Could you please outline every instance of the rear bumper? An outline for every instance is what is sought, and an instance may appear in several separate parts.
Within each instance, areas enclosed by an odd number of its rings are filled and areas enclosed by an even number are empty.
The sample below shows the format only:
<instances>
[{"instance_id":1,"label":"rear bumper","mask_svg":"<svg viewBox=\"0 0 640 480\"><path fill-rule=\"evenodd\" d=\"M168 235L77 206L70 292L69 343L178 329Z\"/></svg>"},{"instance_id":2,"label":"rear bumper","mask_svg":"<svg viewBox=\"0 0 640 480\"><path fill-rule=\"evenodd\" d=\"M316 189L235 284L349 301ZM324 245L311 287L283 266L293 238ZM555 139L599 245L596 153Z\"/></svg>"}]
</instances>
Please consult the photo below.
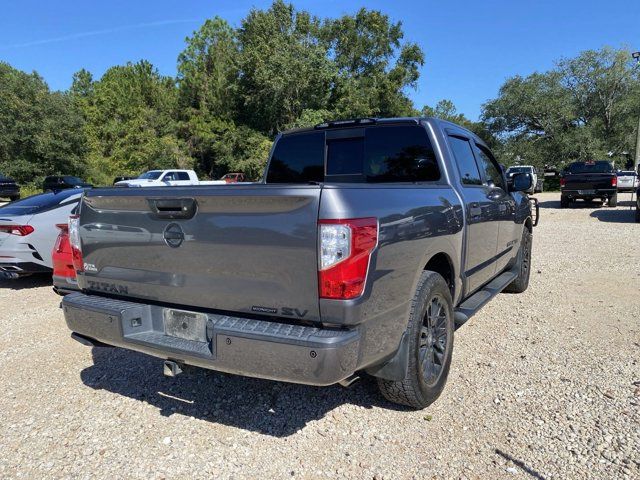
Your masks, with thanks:
<instances>
[{"instance_id":1,"label":"rear bumper","mask_svg":"<svg viewBox=\"0 0 640 480\"><path fill-rule=\"evenodd\" d=\"M30 262L12 261L7 262L0 262L0 273L7 273L11 274L24 275L36 273L50 273L51 269L38 263Z\"/></svg>"},{"instance_id":2,"label":"rear bumper","mask_svg":"<svg viewBox=\"0 0 640 480\"><path fill-rule=\"evenodd\" d=\"M70 293L78 292L79 288L77 282L74 278L57 275L52 275L53 281L53 288L54 292L60 295L66 295Z\"/></svg>"},{"instance_id":3,"label":"rear bumper","mask_svg":"<svg viewBox=\"0 0 640 480\"><path fill-rule=\"evenodd\" d=\"M63 297L62 304L67 325L75 334L98 343L126 348L154 356L204 368L253 377L313 385L332 385L355 373L359 353L360 335L358 330L329 329L289 324L210 313L206 313L206 333L202 342L166 335L164 327L164 307L76 293Z\"/></svg>"},{"instance_id":4,"label":"rear bumper","mask_svg":"<svg viewBox=\"0 0 640 480\"><path fill-rule=\"evenodd\" d=\"M561 189L561 195L573 199L581 199L604 198L609 198L618 192L616 189L583 189L579 190L569 189Z\"/></svg>"}]
</instances>

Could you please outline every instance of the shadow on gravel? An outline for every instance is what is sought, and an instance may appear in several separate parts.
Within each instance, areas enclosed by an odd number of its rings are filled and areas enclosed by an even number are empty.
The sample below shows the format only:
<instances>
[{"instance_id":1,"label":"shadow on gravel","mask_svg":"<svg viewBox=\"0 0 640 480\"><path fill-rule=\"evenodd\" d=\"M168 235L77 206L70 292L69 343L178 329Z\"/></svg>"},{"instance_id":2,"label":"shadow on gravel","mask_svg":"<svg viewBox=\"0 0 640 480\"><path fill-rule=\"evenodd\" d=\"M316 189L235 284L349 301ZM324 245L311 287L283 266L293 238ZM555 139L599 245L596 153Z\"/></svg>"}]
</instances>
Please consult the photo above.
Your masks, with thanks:
<instances>
[{"instance_id":1,"label":"shadow on gravel","mask_svg":"<svg viewBox=\"0 0 640 480\"><path fill-rule=\"evenodd\" d=\"M7 279L3 277L0 277L0 289L8 288L6 289L18 290L48 286L52 286L52 279L51 274L36 274L16 279Z\"/></svg>"},{"instance_id":2,"label":"shadow on gravel","mask_svg":"<svg viewBox=\"0 0 640 480\"><path fill-rule=\"evenodd\" d=\"M600 222L625 223L635 223L635 210L627 209L623 210L605 210L595 211L590 214L591 217L597 218Z\"/></svg>"},{"instance_id":3,"label":"shadow on gravel","mask_svg":"<svg viewBox=\"0 0 640 480\"><path fill-rule=\"evenodd\" d=\"M530 468L523 462L513 457L507 453L502 451L499 449L495 449L495 453L496 453L505 459L513 463L522 470L526 473L530 475L530 476L539 480L545 480L545 477L536 471Z\"/></svg>"},{"instance_id":4,"label":"shadow on gravel","mask_svg":"<svg viewBox=\"0 0 640 480\"><path fill-rule=\"evenodd\" d=\"M189 369L176 378L168 378L163 375L163 364L161 359L118 348L92 348L94 365L83 370L80 375L83 383L91 388L105 390L150 404L158 408L163 416L179 414L277 437L286 437L294 434L310 422L324 417L341 404L352 404L367 408L377 406L390 409L404 410L404 408L385 401L378 392L375 382L370 378L365 378L348 389L339 386L323 387L312 387L237 376L195 368ZM341 414L336 414L336 421L340 421Z\"/></svg>"}]
</instances>

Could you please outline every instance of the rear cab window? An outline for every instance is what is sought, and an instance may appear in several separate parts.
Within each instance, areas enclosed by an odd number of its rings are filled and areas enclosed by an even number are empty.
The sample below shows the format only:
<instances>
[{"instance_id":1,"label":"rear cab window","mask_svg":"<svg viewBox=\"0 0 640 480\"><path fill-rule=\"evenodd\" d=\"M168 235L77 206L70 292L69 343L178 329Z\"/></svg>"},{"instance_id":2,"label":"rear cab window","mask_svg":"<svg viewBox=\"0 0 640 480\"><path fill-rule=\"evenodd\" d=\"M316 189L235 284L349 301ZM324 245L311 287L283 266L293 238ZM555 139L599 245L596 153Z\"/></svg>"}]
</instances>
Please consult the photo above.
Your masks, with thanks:
<instances>
[{"instance_id":1,"label":"rear cab window","mask_svg":"<svg viewBox=\"0 0 640 480\"><path fill-rule=\"evenodd\" d=\"M612 173L613 169L610 163L606 161L597 161L593 162L575 162L569 165L568 172L572 174L595 173Z\"/></svg>"},{"instance_id":2,"label":"rear cab window","mask_svg":"<svg viewBox=\"0 0 640 480\"><path fill-rule=\"evenodd\" d=\"M441 176L437 160L427 133L421 125L376 125L362 128L349 128L287 134L281 137L275 147L266 177L266 183L297 183L320 182L349 183L409 183L438 181Z\"/></svg>"}]
</instances>

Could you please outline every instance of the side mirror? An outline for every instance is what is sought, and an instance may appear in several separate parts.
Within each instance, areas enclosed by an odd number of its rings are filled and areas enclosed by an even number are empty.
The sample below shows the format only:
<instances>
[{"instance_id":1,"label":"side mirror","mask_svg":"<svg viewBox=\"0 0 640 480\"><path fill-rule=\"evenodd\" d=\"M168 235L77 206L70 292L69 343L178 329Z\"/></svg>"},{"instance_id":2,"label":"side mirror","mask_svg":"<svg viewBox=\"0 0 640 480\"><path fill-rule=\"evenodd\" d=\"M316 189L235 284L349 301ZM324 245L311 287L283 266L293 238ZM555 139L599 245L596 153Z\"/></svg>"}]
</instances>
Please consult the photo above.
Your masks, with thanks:
<instances>
[{"instance_id":1,"label":"side mirror","mask_svg":"<svg viewBox=\"0 0 640 480\"><path fill-rule=\"evenodd\" d=\"M515 173L509 183L509 188L510 192L521 192L530 190L533 184L533 180L531 174L527 173Z\"/></svg>"}]
</instances>

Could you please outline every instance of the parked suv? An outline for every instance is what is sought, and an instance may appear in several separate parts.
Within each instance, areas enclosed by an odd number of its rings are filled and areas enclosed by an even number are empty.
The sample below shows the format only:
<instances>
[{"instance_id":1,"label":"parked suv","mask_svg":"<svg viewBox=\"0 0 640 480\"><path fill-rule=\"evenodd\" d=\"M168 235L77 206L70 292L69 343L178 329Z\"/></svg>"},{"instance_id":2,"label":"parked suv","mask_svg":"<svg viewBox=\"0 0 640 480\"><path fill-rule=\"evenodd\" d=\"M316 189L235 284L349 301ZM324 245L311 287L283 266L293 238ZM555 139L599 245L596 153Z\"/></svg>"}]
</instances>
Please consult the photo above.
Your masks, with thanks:
<instances>
[{"instance_id":1,"label":"parked suv","mask_svg":"<svg viewBox=\"0 0 640 480\"><path fill-rule=\"evenodd\" d=\"M362 370L378 378L380 389L389 400L420 409L432 403L443 390L451 364L455 324L462 324L501 291L523 292L529 283L533 223L529 197L521 192L531 189L531 175L516 174L509 184L487 145L473 133L454 124L432 118L342 120L278 135L262 183L164 188L96 189L85 192L78 217L71 218L69 235L81 293L67 295L62 302L66 321L75 339L87 345L115 345L163 358L166 375L176 375L185 364L249 376L314 385L350 384ZM146 230L147 235L134 238L124 230L128 226Z\"/></svg>"},{"instance_id":2,"label":"parked suv","mask_svg":"<svg viewBox=\"0 0 640 480\"><path fill-rule=\"evenodd\" d=\"M11 178L0 174L0 198L8 198L11 202L20 198L20 188L16 182Z\"/></svg>"},{"instance_id":3,"label":"parked suv","mask_svg":"<svg viewBox=\"0 0 640 480\"><path fill-rule=\"evenodd\" d=\"M92 185L83 181L81 178L73 176L47 176L43 183L43 192L52 191L56 192L61 190L75 188L88 188L92 187Z\"/></svg>"}]
</instances>

